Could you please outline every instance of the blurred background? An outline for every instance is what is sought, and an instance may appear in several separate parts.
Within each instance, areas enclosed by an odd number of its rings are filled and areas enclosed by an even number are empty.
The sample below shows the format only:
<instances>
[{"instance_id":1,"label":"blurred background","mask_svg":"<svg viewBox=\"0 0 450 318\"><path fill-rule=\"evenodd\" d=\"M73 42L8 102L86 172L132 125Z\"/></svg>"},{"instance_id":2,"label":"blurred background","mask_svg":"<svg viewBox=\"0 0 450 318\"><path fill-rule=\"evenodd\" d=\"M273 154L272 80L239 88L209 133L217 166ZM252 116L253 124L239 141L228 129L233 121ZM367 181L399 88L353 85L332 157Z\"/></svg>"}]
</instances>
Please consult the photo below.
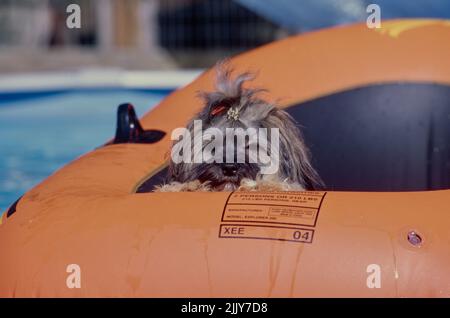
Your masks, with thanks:
<instances>
[{"instance_id":1,"label":"blurred background","mask_svg":"<svg viewBox=\"0 0 450 318\"><path fill-rule=\"evenodd\" d=\"M450 1L446 0L259 0L0 0L0 211L4 210L23 193L69 161L101 144L114 135L116 106L123 102L130 102L136 106L138 115L142 115L173 90L190 82L203 70L221 59L295 34L333 26L366 21L368 14L365 9L371 2L381 6L381 19L413 17L436 18L450 18ZM66 22L70 13L66 11L69 4L77 4L81 10L81 28L68 28Z\"/></svg>"},{"instance_id":2,"label":"blurred background","mask_svg":"<svg viewBox=\"0 0 450 318\"><path fill-rule=\"evenodd\" d=\"M377 3L382 9L382 19L417 17L450 18L450 0L377 0L190 0L0 0L0 72L21 72L33 70L45 70L78 69L82 67L116 67L141 70L152 69L203 68L210 66L220 58L241 52L290 35L331 26L366 21L368 14L365 10L370 3ZM68 14L65 9L71 4L77 4L81 9L81 28L70 29L65 25Z\"/></svg>"}]
</instances>

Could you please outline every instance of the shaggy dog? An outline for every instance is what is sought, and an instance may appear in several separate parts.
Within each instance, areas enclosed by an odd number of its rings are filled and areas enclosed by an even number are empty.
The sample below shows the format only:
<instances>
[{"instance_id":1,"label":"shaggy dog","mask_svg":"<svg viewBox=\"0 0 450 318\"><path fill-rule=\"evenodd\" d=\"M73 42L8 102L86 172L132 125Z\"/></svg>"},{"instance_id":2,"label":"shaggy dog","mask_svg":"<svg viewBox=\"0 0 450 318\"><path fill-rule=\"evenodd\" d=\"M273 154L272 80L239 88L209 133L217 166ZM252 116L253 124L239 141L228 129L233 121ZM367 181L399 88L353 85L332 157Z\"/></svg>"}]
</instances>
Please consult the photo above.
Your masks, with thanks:
<instances>
[{"instance_id":1,"label":"shaggy dog","mask_svg":"<svg viewBox=\"0 0 450 318\"><path fill-rule=\"evenodd\" d=\"M232 78L232 70L222 63L217 66L215 91L199 93L204 102L204 107L191 121L185 129L189 133L173 144L167 179L168 183L156 187L155 191L166 192L191 191L277 191L312 190L322 187L321 179L311 165L309 152L299 130L291 115L257 96L263 89L244 88L243 83L255 77L250 73L243 73ZM227 132L230 128L236 131L263 131L255 137L267 137L265 143L245 135L241 140L240 148L236 137L229 143L222 140L213 147L212 144L215 139L208 131L219 133L228 137ZM257 159L258 153L252 145L256 144L268 151L266 155L276 159L276 169L272 169L270 173L263 173L268 164ZM210 154L209 157L200 162L193 159L195 155L208 150ZM172 160L177 152L187 160L182 161ZM196 136L196 130L201 122L202 137ZM235 159L239 157L245 159L240 161ZM183 156L179 150L183 148Z\"/></svg>"}]
</instances>

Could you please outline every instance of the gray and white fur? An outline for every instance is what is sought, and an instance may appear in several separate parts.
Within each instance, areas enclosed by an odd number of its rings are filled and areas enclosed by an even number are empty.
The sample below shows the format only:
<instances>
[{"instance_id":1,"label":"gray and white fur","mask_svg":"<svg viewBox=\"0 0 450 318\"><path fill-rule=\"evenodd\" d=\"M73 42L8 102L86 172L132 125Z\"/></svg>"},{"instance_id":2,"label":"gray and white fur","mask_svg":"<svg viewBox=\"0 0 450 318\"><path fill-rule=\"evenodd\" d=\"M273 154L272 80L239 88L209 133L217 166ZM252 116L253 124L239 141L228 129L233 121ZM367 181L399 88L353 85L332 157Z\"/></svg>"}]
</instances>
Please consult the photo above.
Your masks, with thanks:
<instances>
[{"instance_id":1,"label":"gray and white fur","mask_svg":"<svg viewBox=\"0 0 450 318\"><path fill-rule=\"evenodd\" d=\"M277 173L270 175L261 174L261 166L257 163L205 163L175 163L170 159L167 179L168 183L157 187L156 191L166 192L189 191L231 191L238 190L245 191L266 190L270 191L311 190L322 188L322 182L318 174L311 164L309 151L293 118L286 112L280 109L274 104L263 100L259 96L263 89L243 87L245 82L254 79L254 75L248 72L239 74L233 78L233 70L224 63L216 65L216 90L212 92L202 92L198 95L203 99L204 107L187 125L187 129L194 135L194 120L202 120L202 130L214 127L223 131L227 128L279 128L279 165ZM209 143L201 140L193 140L193 143L202 142L202 150ZM238 113L237 117L230 116L230 108Z\"/></svg>"}]
</instances>

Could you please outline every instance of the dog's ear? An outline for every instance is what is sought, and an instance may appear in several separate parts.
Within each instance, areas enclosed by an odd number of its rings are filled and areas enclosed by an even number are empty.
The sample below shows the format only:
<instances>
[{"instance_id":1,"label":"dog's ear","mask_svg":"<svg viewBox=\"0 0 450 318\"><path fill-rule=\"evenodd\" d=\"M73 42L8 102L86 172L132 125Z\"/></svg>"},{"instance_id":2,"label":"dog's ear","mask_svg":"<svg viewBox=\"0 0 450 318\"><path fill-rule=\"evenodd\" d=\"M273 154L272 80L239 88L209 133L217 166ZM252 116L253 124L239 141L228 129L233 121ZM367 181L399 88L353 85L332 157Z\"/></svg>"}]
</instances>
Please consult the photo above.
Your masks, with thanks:
<instances>
[{"instance_id":1,"label":"dog's ear","mask_svg":"<svg viewBox=\"0 0 450 318\"><path fill-rule=\"evenodd\" d=\"M311 156L309 150L306 145L300 130L297 125L293 117L286 112L275 107L265 121L265 126L268 128L275 127L279 128L280 136L280 145L279 152L286 158L282 158L280 164L280 170L282 177L286 177L290 180L303 186L308 190L316 190L323 189L324 185L319 175L313 167L311 163Z\"/></svg>"}]
</instances>

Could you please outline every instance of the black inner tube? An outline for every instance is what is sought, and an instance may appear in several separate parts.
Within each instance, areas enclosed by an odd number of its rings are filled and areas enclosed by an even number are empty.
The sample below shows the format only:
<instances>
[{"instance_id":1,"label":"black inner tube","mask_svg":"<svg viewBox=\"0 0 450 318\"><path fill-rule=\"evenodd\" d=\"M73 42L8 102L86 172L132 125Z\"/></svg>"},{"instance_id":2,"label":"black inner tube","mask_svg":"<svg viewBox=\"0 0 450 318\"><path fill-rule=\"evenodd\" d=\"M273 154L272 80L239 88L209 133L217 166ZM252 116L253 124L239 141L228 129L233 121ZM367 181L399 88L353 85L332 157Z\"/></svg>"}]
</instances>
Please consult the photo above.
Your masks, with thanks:
<instances>
[{"instance_id":1,"label":"black inner tube","mask_svg":"<svg viewBox=\"0 0 450 318\"><path fill-rule=\"evenodd\" d=\"M390 84L370 85L332 94L290 106L286 110L294 117L301 127L305 140L311 151L314 166L324 181L327 190L344 191L416 191L450 189L450 86L431 83L388 83ZM142 183L137 190L138 193L152 191L154 186L163 182L167 171L163 170Z\"/></svg>"}]
</instances>

